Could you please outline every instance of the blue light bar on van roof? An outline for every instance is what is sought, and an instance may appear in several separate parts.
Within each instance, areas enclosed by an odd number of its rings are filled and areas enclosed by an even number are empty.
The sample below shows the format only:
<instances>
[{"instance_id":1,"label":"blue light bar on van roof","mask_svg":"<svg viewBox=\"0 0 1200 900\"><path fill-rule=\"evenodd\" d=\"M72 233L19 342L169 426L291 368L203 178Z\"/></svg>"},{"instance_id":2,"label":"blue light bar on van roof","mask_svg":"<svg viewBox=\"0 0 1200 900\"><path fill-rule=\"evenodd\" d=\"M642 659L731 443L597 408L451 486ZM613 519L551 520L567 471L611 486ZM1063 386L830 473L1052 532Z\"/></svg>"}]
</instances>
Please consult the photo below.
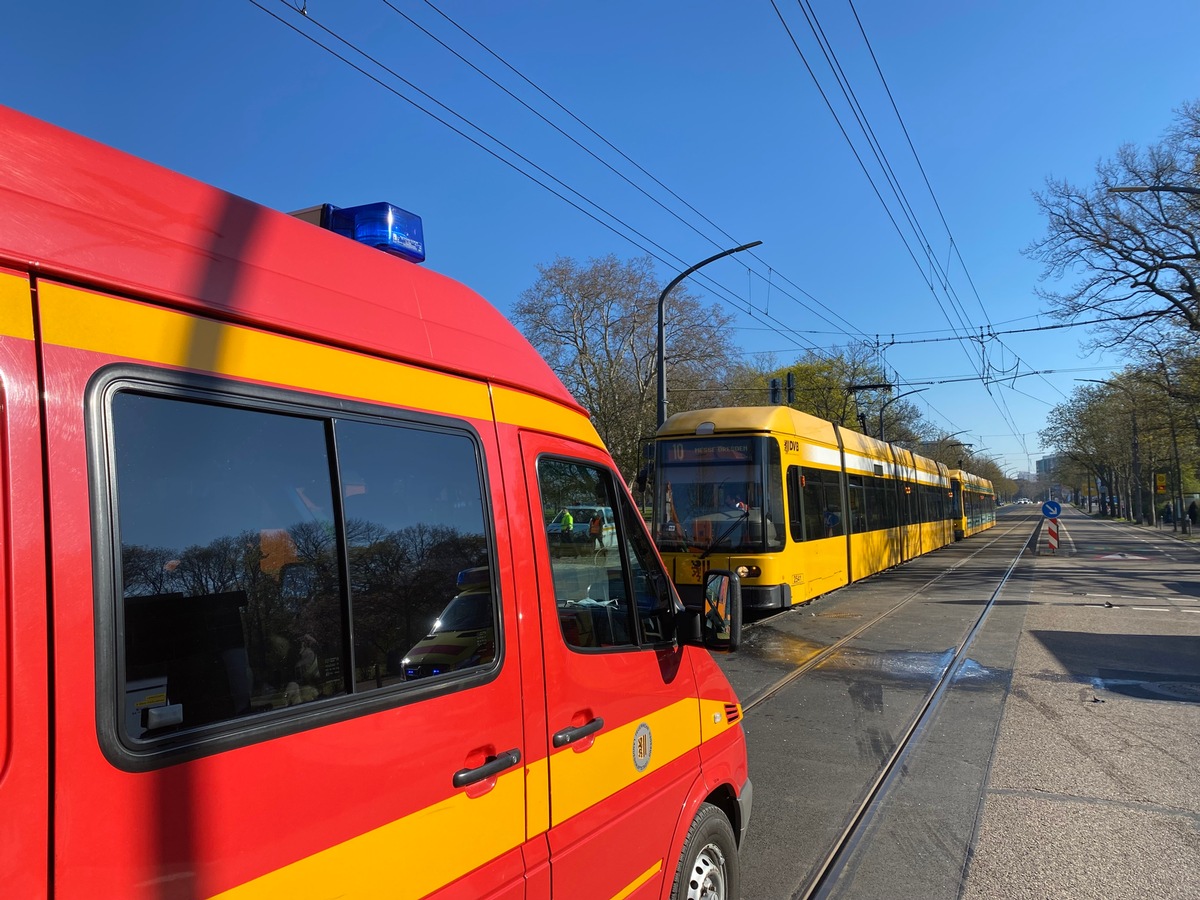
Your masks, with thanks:
<instances>
[{"instance_id":1,"label":"blue light bar on van roof","mask_svg":"<svg viewBox=\"0 0 1200 900\"><path fill-rule=\"evenodd\" d=\"M297 212L293 215L354 240L399 256L415 263L421 263L426 259L422 222L420 217L385 201L346 208L339 208L328 204Z\"/></svg>"}]
</instances>

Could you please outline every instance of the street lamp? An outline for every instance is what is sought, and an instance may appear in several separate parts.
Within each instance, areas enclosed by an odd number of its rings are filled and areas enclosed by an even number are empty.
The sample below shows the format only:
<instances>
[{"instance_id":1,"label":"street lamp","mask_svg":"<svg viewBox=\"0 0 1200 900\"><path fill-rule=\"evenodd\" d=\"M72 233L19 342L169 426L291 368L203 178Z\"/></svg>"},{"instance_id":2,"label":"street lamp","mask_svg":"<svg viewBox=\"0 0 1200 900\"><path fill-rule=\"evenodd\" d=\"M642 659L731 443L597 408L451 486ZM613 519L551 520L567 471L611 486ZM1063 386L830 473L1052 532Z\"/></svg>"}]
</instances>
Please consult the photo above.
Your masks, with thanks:
<instances>
[{"instance_id":1,"label":"street lamp","mask_svg":"<svg viewBox=\"0 0 1200 900\"><path fill-rule=\"evenodd\" d=\"M657 423L660 428L666 419L665 342L665 330L664 311L666 298L672 289L689 275L704 266L726 256L761 245L762 241L756 241L723 251L692 266L673 279L660 294L657 312L657 390L658 412Z\"/></svg>"},{"instance_id":2,"label":"street lamp","mask_svg":"<svg viewBox=\"0 0 1200 900\"><path fill-rule=\"evenodd\" d=\"M854 393L866 390L889 390L893 389L892 383L882 382L880 383L869 383L853 385L847 385L846 390L849 393Z\"/></svg>"},{"instance_id":3,"label":"street lamp","mask_svg":"<svg viewBox=\"0 0 1200 900\"><path fill-rule=\"evenodd\" d=\"M1108 193L1141 193L1145 192L1162 193L1172 193L1200 195L1200 188L1186 186L1168 185L1155 185L1151 186L1115 186L1107 188Z\"/></svg>"},{"instance_id":4,"label":"street lamp","mask_svg":"<svg viewBox=\"0 0 1200 900\"><path fill-rule=\"evenodd\" d=\"M855 395L859 392L871 390L893 390L893 384L886 382L880 382L876 383L871 383L853 384L847 385L845 389L848 394ZM868 430L866 422L866 414L859 410L856 415L864 435L868 434ZM855 407L858 411L857 397L855 398Z\"/></svg>"},{"instance_id":5,"label":"street lamp","mask_svg":"<svg viewBox=\"0 0 1200 900\"><path fill-rule=\"evenodd\" d=\"M928 388L919 388L902 393L890 398L882 404L879 414L879 433L881 442L885 440L884 431L884 412L890 404L903 397L928 390Z\"/></svg>"}]
</instances>

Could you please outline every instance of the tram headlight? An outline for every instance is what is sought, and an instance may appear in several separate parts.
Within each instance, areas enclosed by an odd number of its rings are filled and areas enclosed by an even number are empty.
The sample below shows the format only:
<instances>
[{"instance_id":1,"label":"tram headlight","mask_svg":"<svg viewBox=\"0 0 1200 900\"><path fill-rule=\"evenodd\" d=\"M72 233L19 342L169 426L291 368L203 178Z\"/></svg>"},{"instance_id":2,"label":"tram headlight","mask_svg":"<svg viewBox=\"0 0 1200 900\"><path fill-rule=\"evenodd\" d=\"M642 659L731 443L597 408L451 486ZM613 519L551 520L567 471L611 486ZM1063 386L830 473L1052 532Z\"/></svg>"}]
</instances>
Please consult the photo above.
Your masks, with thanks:
<instances>
[{"instance_id":1,"label":"tram headlight","mask_svg":"<svg viewBox=\"0 0 1200 900\"><path fill-rule=\"evenodd\" d=\"M737 567L735 571L739 578L756 577L761 576L761 569L759 566L749 565L751 566L743 565Z\"/></svg>"}]
</instances>

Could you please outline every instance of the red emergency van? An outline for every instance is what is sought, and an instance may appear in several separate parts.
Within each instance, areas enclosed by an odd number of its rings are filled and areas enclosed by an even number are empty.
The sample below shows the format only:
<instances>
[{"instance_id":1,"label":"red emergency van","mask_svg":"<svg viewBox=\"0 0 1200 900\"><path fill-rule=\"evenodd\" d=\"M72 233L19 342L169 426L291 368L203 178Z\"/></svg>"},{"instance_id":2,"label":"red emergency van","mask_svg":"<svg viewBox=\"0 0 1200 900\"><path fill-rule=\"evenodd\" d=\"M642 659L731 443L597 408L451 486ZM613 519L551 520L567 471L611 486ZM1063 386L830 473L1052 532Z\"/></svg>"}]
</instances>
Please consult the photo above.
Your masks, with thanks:
<instances>
[{"instance_id":1,"label":"red emergency van","mask_svg":"<svg viewBox=\"0 0 1200 900\"><path fill-rule=\"evenodd\" d=\"M392 897L489 898L737 897L738 853L752 801L739 702L709 653L724 625L682 610L630 496L587 416L528 343L492 306L460 284L346 235L419 259L423 242L400 210L335 210L339 234L214 189L8 109L0 114L0 880L6 898ZM611 508L615 537L593 554L566 553L546 537L551 519L569 505ZM468 592L471 620L453 634L470 649L423 666L438 617ZM736 578L717 574L710 589L736 620Z\"/></svg>"}]
</instances>

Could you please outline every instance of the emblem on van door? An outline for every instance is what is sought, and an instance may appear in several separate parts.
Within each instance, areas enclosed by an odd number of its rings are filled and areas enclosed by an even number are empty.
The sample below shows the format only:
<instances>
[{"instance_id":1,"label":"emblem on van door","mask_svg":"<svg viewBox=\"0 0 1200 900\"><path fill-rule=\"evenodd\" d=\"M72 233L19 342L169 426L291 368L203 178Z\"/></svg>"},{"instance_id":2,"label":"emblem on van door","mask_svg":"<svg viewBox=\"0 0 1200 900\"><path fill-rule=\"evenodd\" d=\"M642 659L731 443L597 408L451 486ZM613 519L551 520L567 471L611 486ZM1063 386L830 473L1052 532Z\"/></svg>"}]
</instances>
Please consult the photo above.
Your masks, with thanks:
<instances>
[{"instance_id":1,"label":"emblem on van door","mask_svg":"<svg viewBox=\"0 0 1200 900\"><path fill-rule=\"evenodd\" d=\"M652 751L652 737L650 727L644 721L636 729L633 741L632 752L634 765L639 772L645 771L649 763Z\"/></svg>"}]
</instances>

